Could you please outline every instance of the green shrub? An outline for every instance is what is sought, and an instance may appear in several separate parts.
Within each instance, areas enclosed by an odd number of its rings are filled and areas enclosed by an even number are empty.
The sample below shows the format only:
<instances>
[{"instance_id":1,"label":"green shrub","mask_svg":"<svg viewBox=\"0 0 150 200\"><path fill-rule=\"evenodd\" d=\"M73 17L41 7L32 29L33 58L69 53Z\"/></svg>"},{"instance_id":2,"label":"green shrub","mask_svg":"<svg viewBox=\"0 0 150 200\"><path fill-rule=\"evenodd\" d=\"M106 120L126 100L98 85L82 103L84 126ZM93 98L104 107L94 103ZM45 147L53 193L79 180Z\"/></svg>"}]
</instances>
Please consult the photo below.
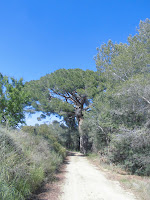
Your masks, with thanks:
<instances>
[{"instance_id":1,"label":"green shrub","mask_svg":"<svg viewBox=\"0 0 150 200\"><path fill-rule=\"evenodd\" d=\"M0 199L7 200L9 199L14 200L23 200L27 197L40 186L40 184L48 178L52 179L56 169L59 167L63 160L63 155L65 155L65 149L55 141L55 145L51 139L45 139L41 136L35 135L19 131L9 131L5 129L0 128L0 161L1 159L0 166ZM57 147L56 151L53 150Z\"/></svg>"},{"instance_id":2,"label":"green shrub","mask_svg":"<svg viewBox=\"0 0 150 200\"><path fill-rule=\"evenodd\" d=\"M116 163L116 164L120 164L133 174L144 175L149 176L150 174L150 135L149 130L143 130L145 129L139 130L129 130L123 129L120 134L116 135L112 140L110 144L110 151L108 155L110 161Z\"/></svg>"}]
</instances>

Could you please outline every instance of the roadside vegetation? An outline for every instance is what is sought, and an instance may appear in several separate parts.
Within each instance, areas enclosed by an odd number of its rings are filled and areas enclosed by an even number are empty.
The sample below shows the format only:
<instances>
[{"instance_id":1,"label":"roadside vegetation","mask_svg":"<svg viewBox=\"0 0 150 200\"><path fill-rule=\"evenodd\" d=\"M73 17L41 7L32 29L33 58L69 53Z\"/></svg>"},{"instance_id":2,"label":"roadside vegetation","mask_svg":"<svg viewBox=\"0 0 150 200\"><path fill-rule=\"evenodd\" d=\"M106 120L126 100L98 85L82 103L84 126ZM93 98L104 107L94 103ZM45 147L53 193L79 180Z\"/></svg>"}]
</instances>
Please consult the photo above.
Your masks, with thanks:
<instances>
[{"instance_id":1,"label":"roadside vegetation","mask_svg":"<svg viewBox=\"0 0 150 200\"><path fill-rule=\"evenodd\" d=\"M47 140L43 137L34 135L21 131L15 130L11 130L0 128L0 161L1 159L0 166L0 199L7 200L9 199L14 200L21 200L25 199L30 196L32 192L33 192L45 181L52 181L54 174L59 167L63 160L65 156L65 149L59 144L55 140L55 142L51 139Z\"/></svg>"},{"instance_id":2,"label":"roadside vegetation","mask_svg":"<svg viewBox=\"0 0 150 200\"><path fill-rule=\"evenodd\" d=\"M90 112L86 113L83 127L84 132L89 136L89 141L92 143L92 152L99 152L108 162L120 165L126 170L133 174L148 176L150 175L150 20L147 19L144 23L141 20L137 35L128 37L128 44L114 44L110 41L106 44L102 45L98 50L97 56L95 58L99 75L103 79L105 79L106 88L105 92L99 93L93 102Z\"/></svg>"},{"instance_id":3,"label":"roadside vegetation","mask_svg":"<svg viewBox=\"0 0 150 200\"><path fill-rule=\"evenodd\" d=\"M84 117L83 131L88 135L92 149L90 157L94 160L104 169L109 171L109 178L120 181L126 188L131 189L136 193L139 199L148 200L150 195L150 146L150 20L148 19L145 21L141 21L139 27L137 34L134 36L129 36L128 40L128 44L115 44L111 41L97 49L98 52L95 58L97 69L101 78L105 80L106 88L105 92L99 94L94 100L92 106L91 111L85 114Z\"/></svg>"}]
</instances>

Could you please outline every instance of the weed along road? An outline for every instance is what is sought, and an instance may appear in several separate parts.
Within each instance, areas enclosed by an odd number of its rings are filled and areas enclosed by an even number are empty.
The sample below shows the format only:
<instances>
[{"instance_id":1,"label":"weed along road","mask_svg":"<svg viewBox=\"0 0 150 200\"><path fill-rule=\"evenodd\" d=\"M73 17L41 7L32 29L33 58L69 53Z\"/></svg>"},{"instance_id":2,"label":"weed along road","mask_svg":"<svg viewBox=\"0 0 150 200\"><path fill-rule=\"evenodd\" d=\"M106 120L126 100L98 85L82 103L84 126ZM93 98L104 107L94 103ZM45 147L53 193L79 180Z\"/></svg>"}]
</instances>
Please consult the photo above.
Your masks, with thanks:
<instances>
[{"instance_id":1,"label":"weed along road","mask_svg":"<svg viewBox=\"0 0 150 200\"><path fill-rule=\"evenodd\" d=\"M62 194L59 199L62 200L134 200L136 199L133 194L130 193L126 191L120 187L119 182L115 181L111 181L106 178L101 171L91 164L89 162L85 157L78 153L72 153L72 155L70 156L68 164L66 170L66 176L64 182L62 186Z\"/></svg>"}]
</instances>

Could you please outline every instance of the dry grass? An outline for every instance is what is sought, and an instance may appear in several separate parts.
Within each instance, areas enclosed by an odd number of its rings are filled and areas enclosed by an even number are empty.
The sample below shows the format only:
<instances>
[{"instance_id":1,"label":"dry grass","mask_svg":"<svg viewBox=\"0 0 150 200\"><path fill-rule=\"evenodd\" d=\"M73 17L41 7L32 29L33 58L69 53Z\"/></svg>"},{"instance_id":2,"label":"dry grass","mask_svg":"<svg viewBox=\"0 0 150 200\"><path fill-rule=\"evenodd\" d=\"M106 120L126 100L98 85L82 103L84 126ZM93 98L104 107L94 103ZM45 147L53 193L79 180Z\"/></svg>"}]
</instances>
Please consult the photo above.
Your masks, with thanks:
<instances>
[{"instance_id":1,"label":"dry grass","mask_svg":"<svg viewBox=\"0 0 150 200\"><path fill-rule=\"evenodd\" d=\"M63 160L63 156L60 156L60 153L56 153L56 152L52 150L52 144L47 141L41 136L34 136L30 134L15 130L7 130L0 127L0 161L1 159L0 166L0 199L7 200L9 199L14 200L23 200L39 187L41 183L47 179L52 180L55 171L59 166Z\"/></svg>"},{"instance_id":2,"label":"dry grass","mask_svg":"<svg viewBox=\"0 0 150 200\"><path fill-rule=\"evenodd\" d=\"M97 154L92 154L88 156L88 159L101 170L104 172L108 179L115 180L119 181L122 186L124 189L132 191L139 200L150 200L150 177L144 177L140 176L132 175L120 168L119 166L115 166L114 164L109 164L105 162L103 162L103 158L100 159Z\"/></svg>"}]
</instances>

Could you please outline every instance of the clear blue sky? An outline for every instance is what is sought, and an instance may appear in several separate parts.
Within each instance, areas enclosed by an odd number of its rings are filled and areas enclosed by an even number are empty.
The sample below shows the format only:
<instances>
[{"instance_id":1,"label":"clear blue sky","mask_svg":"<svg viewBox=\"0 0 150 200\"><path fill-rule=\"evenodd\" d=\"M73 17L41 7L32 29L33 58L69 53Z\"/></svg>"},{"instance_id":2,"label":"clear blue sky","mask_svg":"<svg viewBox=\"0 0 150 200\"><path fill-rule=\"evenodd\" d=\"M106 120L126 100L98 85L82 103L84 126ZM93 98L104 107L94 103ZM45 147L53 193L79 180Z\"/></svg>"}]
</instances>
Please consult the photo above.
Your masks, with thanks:
<instances>
[{"instance_id":1,"label":"clear blue sky","mask_svg":"<svg viewBox=\"0 0 150 200\"><path fill-rule=\"evenodd\" d=\"M111 39L115 42L126 42L127 36L130 34L135 34L135 32L140 20L145 20L146 18L150 18L150 0L123 0L107 0L103 1L99 0L0 0L0 73L18 78L23 77L26 82L32 79L38 79L42 76L55 70L61 68L74 68L78 67L84 69L89 69L96 70L93 56L96 55L96 47L99 47L103 43Z\"/></svg>"},{"instance_id":2,"label":"clear blue sky","mask_svg":"<svg viewBox=\"0 0 150 200\"><path fill-rule=\"evenodd\" d=\"M12 76L18 79L18 78L23 77L25 81L39 78L47 73L50 73L60 68L79 68L96 70L95 64L93 57L97 53L95 48L111 39L115 42L126 42L129 35L130 34L134 35L140 20L145 20L146 18L150 18L150 0L107 0L103 1L99 0L0 0L0 72L5 75Z\"/></svg>"}]
</instances>

